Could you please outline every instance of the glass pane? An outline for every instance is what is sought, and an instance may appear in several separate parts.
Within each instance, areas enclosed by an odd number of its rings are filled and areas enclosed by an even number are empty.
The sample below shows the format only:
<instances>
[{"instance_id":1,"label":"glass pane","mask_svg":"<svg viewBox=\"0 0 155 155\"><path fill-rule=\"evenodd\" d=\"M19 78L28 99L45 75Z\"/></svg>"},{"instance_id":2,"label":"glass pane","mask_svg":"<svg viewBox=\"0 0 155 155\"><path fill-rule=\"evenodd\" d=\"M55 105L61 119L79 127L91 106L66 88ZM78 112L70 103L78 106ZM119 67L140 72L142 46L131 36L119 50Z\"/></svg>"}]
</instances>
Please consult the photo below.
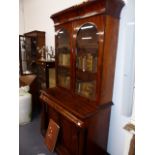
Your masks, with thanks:
<instances>
[{"instance_id":1,"label":"glass pane","mask_svg":"<svg viewBox=\"0 0 155 155\"><path fill-rule=\"evenodd\" d=\"M49 88L55 87L56 86L55 79L55 68L49 68Z\"/></svg>"},{"instance_id":2,"label":"glass pane","mask_svg":"<svg viewBox=\"0 0 155 155\"><path fill-rule=\"evenodd\" d=\"M58 80L58 85L66 88L70 88L70 40L68 31L64 29L62 29L58 32L57 39L57 54L58 70L58 74L57 72Z\"/></svg>"},{"instance_id":3,"label":"glass pane","mask_svg":"<svg viewBox=\"0 0 155 155\"><path fill-rule=\"evenodd\" d=\"M70 51L69 36L69 32L68 34L67 30L63 29L62 30L58 32L57 41L58 58L58 65L64 66L68 66L69 68L70 64Z\"/></svg>"},{"instance_id":4,"label":"glass pane","mask_svg":"<svg viewBox=\"0 0 155 155\"><path fill-rule=\"evenodd\" d=\"M65 69L59 68L58 71L58 82L59 86L67 88L70 88L70 75L69 71Z\"/></svg>"},{"instance_id":5,"label":"glass pane","mask_svg":"<svg viewBox=\"0 0 155 155\"><path fill-rule=\"evenodd\" d=\"M86 24L84 24L80 29L77 35L77 43L76 62L76 91L78 94L91 99L95 99L96 95L96 77L97 69L98 51L98 39L97 30L95 26L95 25L88 23Z\"/></svg>"},{"instance_id":6,"label":"glass pane","mask_svg":"<svg viewBox=\"0 0 155 155\"><path fill-rule=\"evenodd\" d=\"M20 36L20 40L19 45L20 43L20 47L19 51L21 56L20 57L21 60L20 61L21 69L20 67L22 74L27 74L36 73L36 66L32 65L34 64L33 62L35 59L35 55L32 54L37 52L35 51L37 50L32 49L32 38L30 37Z\"/></svg>"}]
</instances>

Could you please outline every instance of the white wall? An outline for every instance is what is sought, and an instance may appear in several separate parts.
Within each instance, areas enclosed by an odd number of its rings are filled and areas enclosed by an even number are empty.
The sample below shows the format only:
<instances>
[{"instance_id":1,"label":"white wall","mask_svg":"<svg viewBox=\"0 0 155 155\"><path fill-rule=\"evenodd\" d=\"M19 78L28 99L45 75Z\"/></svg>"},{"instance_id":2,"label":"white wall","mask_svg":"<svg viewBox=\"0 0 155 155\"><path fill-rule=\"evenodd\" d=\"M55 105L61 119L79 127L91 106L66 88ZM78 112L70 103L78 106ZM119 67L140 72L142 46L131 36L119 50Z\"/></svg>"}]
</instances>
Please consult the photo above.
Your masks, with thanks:
<instances>
[{"instance_id":1,"label":"white wall","mask_svg":"<svg viewBox=\"0 0 155 155\"><path fill-rule=\"evenodd\" d=\"M128 0L121 13L121 17L119 31L119 36L117 53L116 70L115 75L114 90L113 99L114 105L112 108L111 118L110 123L109 140L108 145L108 152L112 155L127 155L123 152L125 152L125 144L127 139L126 136L126 131L122 128L130 121L131 117L132 107L133 98L134 82L134 32L134 19L135 21L134 10L135 6L134 5L134 0Z\"/></svg>"},{"instance_id":2,"label":"white wall","mask_svg":"<svg viewBox=\"0 0 155 155\"><path fill-rule=\"evenodd\" d=\"M118 46L117 55L116 70L115 77L114 92L113 99L114 105L112 108L109 136L108 147L108 152L112 155L125 155L124 153L126 138L126 132L123 128L124 125L130 121L131 108L130 104L132 100L134 81L134 24L134 0L128 0L127 4L123 9L121 15ZM23 17L24 21L20 22L20 26L23 26L21 32L25 33L34 30L46 31L46 45L50 46L54 46L54 29L53 22L50 18L51 14L52 14L66 8L78 3L82 1L82 0L26 0L19 0L23 2L23 11L24 15ZM22 11L20 10L20 11L22 15Z\"/></svg>"},{"instance_id":3,"label":"white wall","mask_svg":"<svg viewBox=\"0 0 155 155\"><path fill-rule=\"evenodd\" d=\"M54 46L54 24L52 20L50 18L51 15L61 10L69 7L82 1L82 0L44 0L23 0L24 8L24 14L25 28L25 32L27 32L35 30L45 31L46 33L46 45L49 46Z\"/></svg>"},{"instance_id":4,"label":"white wall","mask_svg":"<svg viewBox=\"0 0 155 155\"><path fill-rule=\"evenodd\" d=\"M24 11L23 4L23 0L19 0L19 33L21 36L24 32L24 25L25 27L24 20Z\"/></svg>"}]
</instances>

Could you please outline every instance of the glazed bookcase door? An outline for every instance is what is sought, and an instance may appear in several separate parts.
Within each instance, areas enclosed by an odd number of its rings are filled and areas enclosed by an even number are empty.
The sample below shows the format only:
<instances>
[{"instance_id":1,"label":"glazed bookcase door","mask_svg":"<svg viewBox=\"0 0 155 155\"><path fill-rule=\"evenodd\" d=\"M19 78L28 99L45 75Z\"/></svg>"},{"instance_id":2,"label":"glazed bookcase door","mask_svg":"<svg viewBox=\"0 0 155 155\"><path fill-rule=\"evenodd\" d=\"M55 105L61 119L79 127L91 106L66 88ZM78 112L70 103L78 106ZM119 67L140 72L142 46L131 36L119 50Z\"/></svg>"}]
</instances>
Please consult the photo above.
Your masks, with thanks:
<instances>
[{"instance_id":1,"label":"glazed bookcase door","mask_svg":"<svg viewBox=\"0 0 155 155\"><path fill-rule=\"evenodd\" d=\"M70 50L71 52L70 41L70 35L69 31L65 28L61 28L57 30L56 39L56 48L57 52L56 50L57 62L57 85L64 88L70 89L71 85L71 60L70 62L71 57L71 53Z\"/></svg>"},{"instance_id":2,"label":"glazed bookcase door","mask_svg":"<svg viewBox=\"0 0 155 155\"><path fill-rule=\"evenodd\" d=\"M19 38L19 50L20 58L19 56L20 60L20 73L23 74L29 74L36 73L35 67L36 66L32 65L35 60L35 54L34 47L37 46L33 43L34 39L33 37L28 37L20 35Z\"/></svg>"},{"instance_id":3,"label":"glazed bookcase door","mask_svg":"<svg viewBox=\"0 0 155 155\"><path fill-rule=\"evenodd\" d=\"M75 91L78 95L91 99L96 99L96 85L97 73L98 55L98 47L99 49L98 41L99 39L97 33L98 35L98 31L96 25L92 23L84 23L79 29L77 33L76 42L76 66L75 81L76 85L75 88L76 90Z\"/></svg>"}]
</instances>

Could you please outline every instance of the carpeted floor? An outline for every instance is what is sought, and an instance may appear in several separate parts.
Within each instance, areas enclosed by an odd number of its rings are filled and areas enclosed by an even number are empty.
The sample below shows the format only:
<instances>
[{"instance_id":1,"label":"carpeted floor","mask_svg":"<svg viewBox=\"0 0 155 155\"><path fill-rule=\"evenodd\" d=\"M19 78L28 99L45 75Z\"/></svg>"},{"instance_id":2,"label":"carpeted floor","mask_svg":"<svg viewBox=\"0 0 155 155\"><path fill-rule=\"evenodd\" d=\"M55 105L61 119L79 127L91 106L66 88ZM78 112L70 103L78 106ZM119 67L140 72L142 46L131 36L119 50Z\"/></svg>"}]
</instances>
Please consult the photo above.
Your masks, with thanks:
<instances>
[{"instance_id":1,"label":"carpeted floor","mask_svg":"<svg viewBox=\"0 0 155 155\"><path fill-rule=\"evenodd\" d=\"M19 155L58 155L55 153L53 153L49 151L44 143L44 139L41 134L40 129L40 116L36 116L31 123L26 124L19 127Z\"/></svg>"}]
</instances>

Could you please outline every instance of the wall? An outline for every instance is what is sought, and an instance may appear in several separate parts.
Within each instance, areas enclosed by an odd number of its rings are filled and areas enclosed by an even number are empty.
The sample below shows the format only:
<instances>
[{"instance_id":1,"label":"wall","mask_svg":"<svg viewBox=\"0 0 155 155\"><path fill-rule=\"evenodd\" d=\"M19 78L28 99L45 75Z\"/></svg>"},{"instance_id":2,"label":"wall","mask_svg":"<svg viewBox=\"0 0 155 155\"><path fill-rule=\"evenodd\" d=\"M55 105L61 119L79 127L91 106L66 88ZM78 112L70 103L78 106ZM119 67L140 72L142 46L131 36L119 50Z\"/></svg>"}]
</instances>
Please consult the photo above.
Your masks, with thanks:
<instances>
[{"instance_id":1,"label":"wall","mask_svg":"<svg viewBox=\"0 0 155 155\"><path fill-rule=\"evenodd\" d=\"M25 28L24 19L24 11L23 4L23 0L19 0L19 33L21 36L24 32L24 26Z\"/></svg>"},{"instance_id":2,"label":"wall","mask_svg":"<svg viewBox=\"0 0 155 155\"><path fill-rule=\"evenodd\" d=\"M132 108L131 104L133 102L132 99L134 83L134 0L129 0L126 5L123 9L121 15L118 46L117 55L116 70L115 77L114 92L113 99L114 105L112 108L109 136L108 148L108 152L112 155L125 155L126 132L123 128L124 125L130 121L131 110ZM20 15L24 15L22 20L20 20L21 33L28 32L34 30L40 30L46 32L46 45L50 46L54 46L54 31L53 22L50 18L51 14L52 14L66 8L78 3L83 0L45 0L47 1L41 0L19 0L23 2L23 10L20 10ZM19 17L22 18L22 16Z\"/></svg>"},{"instance_id":3,"label":"wall","mask_svg":"<svg viewBox=\"0 0 155 155\"><path fill-rule=\"evenodd\" d=\"M27 32L35 30L45 31L46 33L46 45L49 46L54 46L54 26L53 26L54 24L52 20L50 18L51 15L61 10L69 7L82 1L82 0L44 0L23 0L24 12L24 14L25 30L23 31Z\"/></svg>"},{"instance_id":4,"label":"wall","mask_svg":"<svg viewBox=\"0 0 155 155\"><path fill-rule=\"evenodd\" d=\"M125 152L126 142L128 138L126 136L126 131L122 128L131 120L132 106L133 101L134 81L134 41L135 43L134 36L134 8L135 8L134 4L134 0L128 0L121 13L121 17L119 31L119 36L117 53L116 68L115 76L114 89L113 99L114 105L112 108L111 119L110 124L109 139L108 146L108 150L111 155L127 155Z\"/></svg>"}]
</instances>

